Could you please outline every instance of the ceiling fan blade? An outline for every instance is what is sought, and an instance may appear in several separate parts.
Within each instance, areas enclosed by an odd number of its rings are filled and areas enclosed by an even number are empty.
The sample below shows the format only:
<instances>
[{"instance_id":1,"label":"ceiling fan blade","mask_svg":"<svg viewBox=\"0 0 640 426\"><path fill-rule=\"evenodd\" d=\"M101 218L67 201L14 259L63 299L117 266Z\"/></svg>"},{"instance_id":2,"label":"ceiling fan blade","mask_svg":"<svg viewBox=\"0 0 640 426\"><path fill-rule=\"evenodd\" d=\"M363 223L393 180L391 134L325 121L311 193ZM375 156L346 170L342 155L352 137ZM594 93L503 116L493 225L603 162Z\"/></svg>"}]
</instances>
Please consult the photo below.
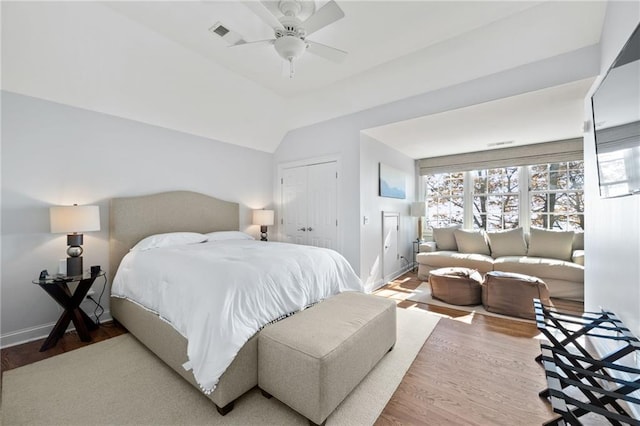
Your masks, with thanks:
<instances>
[{"instance_id":1,"label":"ceiling fan blade","mask_svg":"<svg viewBox=\"0 0 640 426\"><path fill-rule=\"evenodd\" d=\"M275 29L279 28L284 29L283 25L280 22L267 8L261 1L257 1L242 1L241 3L249 9L264 21L268 25L272 28Z\"/></svg>"},{"instance_id":2,"label":"ceiling fan blade","mask_svg":"<svg viewBox=\"0 0 640 426\"><path fill-rule=\"evenodd\" d=\"M240 40L238 43L228 46L229 47L234 48L232 47L237 47L250 45L265 44L273 44L275 40L276 39L267 39L265 40L261 40L250 42L245 42L244 40Z\"/></svg>"},{"instance_id":3,"label":"ceiling fan blade","mask_svg":"<svg viewBox=\"0 0 640 426\"><path fill-rule=\"evenodd\" d=\"M345 58L347 56L347 52L320 43L309 41L311 40L305 40L308 45L307 51L311 53L322 57L329 60L337 63L341 63Z\"/></svg>"},{"instance_id":4,"label":"ceiling fan blade","mask_svg":"<svg viewBox=\"0 0 640 426\"><path fill-rule=\"evenodd\" d=\"M345 15L341 8L337 4L335 1L331 0L327 3L307 19L302 25L305 30L307 36L332 23L344 17Z\"/></svg>"}]
</instances>

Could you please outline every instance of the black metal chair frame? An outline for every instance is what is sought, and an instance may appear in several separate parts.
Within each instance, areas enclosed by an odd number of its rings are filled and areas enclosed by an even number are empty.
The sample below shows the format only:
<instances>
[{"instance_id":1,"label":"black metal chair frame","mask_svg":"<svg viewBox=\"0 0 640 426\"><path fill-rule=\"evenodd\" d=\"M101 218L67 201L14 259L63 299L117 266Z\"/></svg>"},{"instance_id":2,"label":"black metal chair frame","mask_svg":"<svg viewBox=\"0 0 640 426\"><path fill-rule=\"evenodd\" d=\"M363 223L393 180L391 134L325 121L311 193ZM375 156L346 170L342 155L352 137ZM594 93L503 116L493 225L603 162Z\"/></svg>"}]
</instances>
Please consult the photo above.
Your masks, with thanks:
<instances>
[{"instance_id":1,"label":"black metal chair frame","mask_svg":"<svg viewBox=\"0 0 640 426\"><path fill-rule=\"evenodd\" d=\"M613 425L640 425L640 420L633 418L629 412L628 404L636 404L640 409L640 399L629 394L640 390L640 369L623 365L621 359L634 352L640 355L640 342L612 312L587 312L580 316L559 312L542 304L539 299L534 299L534 307L537 327L549 342L541 342L541 355L535 359L544 365L548 388L540 393L541 397L549 398L554 411L561 416L544 424L547 425L581 425L579 418L588 413L596 413ZM606 339L620 342L620 348L601 358L595 358L579 341L580 337L587 337L595 339ZM620 371L637 377L634 381L629 381L618 378ZM586 401L577 398L581 396L586 397Z\"/></svg>"}]
</instances>

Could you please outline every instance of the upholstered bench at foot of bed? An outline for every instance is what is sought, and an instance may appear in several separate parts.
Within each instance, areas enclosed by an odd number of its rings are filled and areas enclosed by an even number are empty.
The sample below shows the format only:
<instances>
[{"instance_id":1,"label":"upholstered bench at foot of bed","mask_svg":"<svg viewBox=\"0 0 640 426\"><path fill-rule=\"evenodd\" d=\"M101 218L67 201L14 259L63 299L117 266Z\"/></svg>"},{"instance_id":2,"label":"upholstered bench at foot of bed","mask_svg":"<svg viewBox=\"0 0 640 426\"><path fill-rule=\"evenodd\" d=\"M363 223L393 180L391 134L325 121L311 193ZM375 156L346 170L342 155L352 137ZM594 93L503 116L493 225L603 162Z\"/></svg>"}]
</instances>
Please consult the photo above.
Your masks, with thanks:
<instances>
[{"instance_id":1,"label":"upholstered bench at foot of bed","mask_svg":"<svg viewBox=\"0 0 640 426\"><path fill-rule=\"evenodd\" d=\"M396 304L392 300L356 292L347 292L339 294L293 316L267 327L261 331L258 341L258 383L266 397L272 395L316 424L322 424L333 411L362 380L394 345L396 340Z\"/></svg>"}]
</instances>

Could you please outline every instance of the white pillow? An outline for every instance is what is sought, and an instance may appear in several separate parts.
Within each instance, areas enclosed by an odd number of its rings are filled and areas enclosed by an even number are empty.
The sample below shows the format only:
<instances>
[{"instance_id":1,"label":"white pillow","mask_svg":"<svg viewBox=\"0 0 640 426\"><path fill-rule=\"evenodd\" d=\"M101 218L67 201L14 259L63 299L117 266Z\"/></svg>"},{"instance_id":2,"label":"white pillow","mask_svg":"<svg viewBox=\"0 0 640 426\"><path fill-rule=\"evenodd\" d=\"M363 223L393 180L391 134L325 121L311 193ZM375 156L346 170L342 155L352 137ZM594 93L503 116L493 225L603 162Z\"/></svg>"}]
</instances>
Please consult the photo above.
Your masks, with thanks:
<instances>
[{"instance_id":1,"label":"white pillow","mask_svg":"<svg viewBox=\"0 0 640 426\"><path fill-rule=\"evenodd\" d=\"M255 238L243 232L237 231L219 231L217 232L213 232L206 234L207 241L214 241L235 240L253 240Z\"/></svg>"},{"instance_id":2,"label":"white pillow","mask_svg":"<svg viewBox=\"0 0 640 426\"><path fill-rule=\"evenodd\" d=\"M199 233L189 232L174 232L172 233L156 234L145 238L137 243L130 251L140 251L158 248L200 243L207 241L207 236Z\"/></svg>"},{"instance_id":3,"label":"white pillow","mask_svg":"<svg viewBox=\"0 0 640 426\"><path fill-rule=\"evenodd\" d=\"M454 235L459 252L462 253L479 254L490 255L490 251L485 232L484 230L464 230L458 229L454 231Z\"/></svg>"}]
</instances>

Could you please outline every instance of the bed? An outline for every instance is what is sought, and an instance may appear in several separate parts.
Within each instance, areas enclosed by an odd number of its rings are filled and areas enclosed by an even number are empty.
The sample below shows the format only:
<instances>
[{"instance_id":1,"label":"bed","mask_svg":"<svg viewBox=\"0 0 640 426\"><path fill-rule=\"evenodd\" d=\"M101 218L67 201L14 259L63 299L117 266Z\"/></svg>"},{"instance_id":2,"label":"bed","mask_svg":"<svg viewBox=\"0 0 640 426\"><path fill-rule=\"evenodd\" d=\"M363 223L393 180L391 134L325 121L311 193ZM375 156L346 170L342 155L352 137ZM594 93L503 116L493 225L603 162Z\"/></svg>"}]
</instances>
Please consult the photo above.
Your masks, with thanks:
<instances>
[{"instance_id":1,"label":"bed","mask_svg":"<svg viewBox=\"0 0 640 426\"><path fill-rule=\"evenodd\" d=\"M110 207L110 269L115 273L129 250L141 240L152 235L173 232L184 232L209 233L213 231L237 231L239 227L239 205L192 192L176 191L145 196L112 199ZM220 414L224 415L232 409L234 400L257 385L257 333L245 341L224 371L210 394L202 384L202 378L194 377L194 370L188 369L193 360L187 355L190 348L186 332L179 332L176 325L168 322L166 314L144 306L131 298L123 298L121 294L112 294L110 300L112 317L122 324L139 340L168 365L195 387L205 390L206 396L214 402ZM263 243L255 241L235 243L243 249L247 244L278 245L283 243ZM130 255L122 263L128 268ZM200 246L193 245L193 250L201 250ZM116 276L114 288L120 284Z\"/></svg>"}]
</instances>

